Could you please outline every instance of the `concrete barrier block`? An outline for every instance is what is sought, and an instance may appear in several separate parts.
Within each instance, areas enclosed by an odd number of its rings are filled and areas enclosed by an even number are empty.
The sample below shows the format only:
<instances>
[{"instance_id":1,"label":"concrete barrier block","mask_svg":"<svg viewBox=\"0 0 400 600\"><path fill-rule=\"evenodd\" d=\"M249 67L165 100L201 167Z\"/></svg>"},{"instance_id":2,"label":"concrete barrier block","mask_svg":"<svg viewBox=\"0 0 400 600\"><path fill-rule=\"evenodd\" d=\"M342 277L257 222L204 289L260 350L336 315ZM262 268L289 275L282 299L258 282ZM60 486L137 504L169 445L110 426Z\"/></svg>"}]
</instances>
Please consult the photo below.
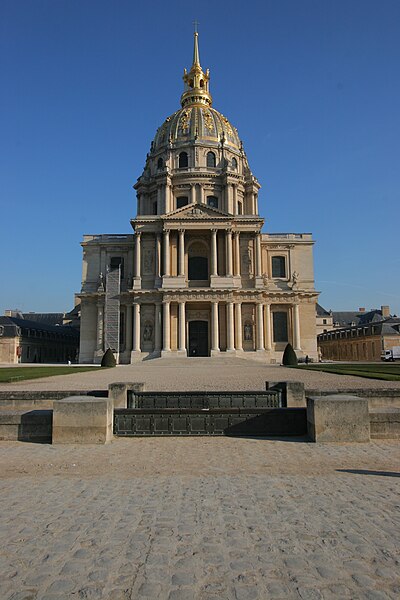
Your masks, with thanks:
<instances>
[{"instance_id":1,"label":"concrete barrier block","mask_svg":"<svg viewBox=\"0 0 400 600\"><path fill-rule=\"evenodd\" d=\"M109 398L113 401L114 408L127 408L128 398L128 391L135 393L143 392L145 389L145 384L140 382L134 382L130 383L124 382L115 382L108 385L108 394Z\"/></svg>"},{"instance_id":2,"label":"concrete barrier block","mask_svg":"<svg viewBox=\"0 0 400 600\"><path fill-rule=\"evenodd\" d=\"M53 444L103 444L111 441L113 434L113 403L111 399L107 398L98 398L87 396L74 396L55 401L53 407Z\"/></svg>"},{"instance_id":3,"label":"concrete barrier block","mask_svg":"<svg viewBox=\"0 0 400 600\"><path fill-rule=\"evenodd\" d=\"M307 424L308 434L312 441L319 442L370 442L370 431L368 405L368 400L349 395L333 394L335 395L320 397L307 397Z\"/></svg>"}]
</instances>

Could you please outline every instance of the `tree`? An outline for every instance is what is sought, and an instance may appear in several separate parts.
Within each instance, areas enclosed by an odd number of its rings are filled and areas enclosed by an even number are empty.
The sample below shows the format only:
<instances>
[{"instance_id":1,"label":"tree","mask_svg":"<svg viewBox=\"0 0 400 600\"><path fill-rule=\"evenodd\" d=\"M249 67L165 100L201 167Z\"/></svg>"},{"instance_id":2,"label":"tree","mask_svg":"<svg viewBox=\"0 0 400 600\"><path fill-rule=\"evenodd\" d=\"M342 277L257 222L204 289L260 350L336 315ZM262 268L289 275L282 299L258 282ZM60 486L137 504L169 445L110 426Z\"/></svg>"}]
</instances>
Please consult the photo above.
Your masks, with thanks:
<instances>
[{"instance_id":1,"label":"tree","mask_svg":"<svg viewBox=\"0 0 400 600\"><path fill-rule=\"evenodd\" d=\"M291 344L289 343L288 343L285 348L282 360L282 365L287 366L295 366L298 364L298 360L295 352Z\"/></svg>"},{"instance_id":2,"label":"tree","mask_svg":"<svg viewBox=\"0 0 400 600\"><path fill-rule=\"evenodd\" d=\"M116 360L112 351L109 347L103 356L101 363L101 367L115 367L116 365Z\"/></svg>"}]
</instances>

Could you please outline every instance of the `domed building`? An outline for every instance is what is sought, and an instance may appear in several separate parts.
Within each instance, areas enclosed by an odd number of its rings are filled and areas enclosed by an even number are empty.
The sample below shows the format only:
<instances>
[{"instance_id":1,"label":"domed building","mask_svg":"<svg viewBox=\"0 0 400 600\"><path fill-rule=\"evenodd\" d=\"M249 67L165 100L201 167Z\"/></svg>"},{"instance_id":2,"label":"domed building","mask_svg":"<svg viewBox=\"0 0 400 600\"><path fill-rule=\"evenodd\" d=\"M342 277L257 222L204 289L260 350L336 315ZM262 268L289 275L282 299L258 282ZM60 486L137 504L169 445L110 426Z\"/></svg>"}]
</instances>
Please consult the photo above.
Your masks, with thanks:
<instances>
[{"instance_id":1,"label":"domed building","mask_svg":"<svg viewBox=\"0 0 400 600\"><path fill-rule=\"evenodd\" d=\"M167 118L156 133L142 174L134 185L137 195L137 215L131 222L134 233L126 235L86 235L83 241L83 277L81 294L81 331L80 362L99 362L107 348L111 348L121 363L168 356L240 356L279 364L286 344L290 342L298 355L317 359L315 308L318 296L314 286L312 248L314 243L310 234L298 233L273 234L261 233L264 221L258 214L259 183L251 171L237 130L228 119L213 107L209 88L210 74L202 69L199 58L198 35L195 31L193 62L190 71L184 70L184 89L179 110Z\"/></svg>"}]
</instances>

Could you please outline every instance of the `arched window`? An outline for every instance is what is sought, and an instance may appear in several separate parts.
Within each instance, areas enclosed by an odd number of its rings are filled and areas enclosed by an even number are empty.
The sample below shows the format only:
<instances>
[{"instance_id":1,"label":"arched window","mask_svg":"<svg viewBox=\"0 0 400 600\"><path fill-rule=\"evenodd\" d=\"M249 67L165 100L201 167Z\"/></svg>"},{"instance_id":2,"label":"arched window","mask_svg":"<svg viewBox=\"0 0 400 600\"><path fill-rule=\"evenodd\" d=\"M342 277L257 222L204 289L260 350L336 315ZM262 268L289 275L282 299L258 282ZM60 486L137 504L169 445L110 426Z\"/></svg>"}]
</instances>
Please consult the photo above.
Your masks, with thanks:
<instances>
[{"instance_id":1,"label":"arched window","mask_svg":"<svg viewBox=\"0 0 400 600\"><path fill-rule=\"evenodd\" d=\"M207 167L215 167L216 165L216 157L214 153L210 151L210 152L207 153Z\"/></svg>"},{"instance_id":2,"label":"arched window","mask_svg":"<svg viewBox=\"0 0 400 600\"><path fill-rule=\"evenodd\" d=\"M242 202L238 201L238 215L242 215L243 213L243 206Z\"/></svg>"},{"instance_id":3,"label":"arched window","mask_svg":"<svg viewBox=\"0 0 400 600\"><path fill-rule=\"evenodd\" d=\"M188 272L189 280L194 280L201 281L208 280L208 268L207 247L203 243L199 242L195 242L188 248Z\"/></svg>"},{"instance_id":4,"label":"arched window","mask_svg":"<svg viewBox=\"0 0 400 600\"><path fill-rule=\"evenodd\" d=\"M273 256L272 259L272 277L286 277L286 260L284 256Z\"/></svg>"},{"instance_id":5,"label":"arched window","mask_svg":"<svg viewBox=\"0 0 400 600\"><path fill-rule=\"evenodd\" d=\"M188 166L188 154L185 152L181 152L179 155L179 168L187 168Z\"/></svg>"},{"instance_id":6,"label":"arched window","mask_svg":"<svg viewBox=\"0 0 400 600\"><path fill-rule=\"evenodd\" d=\"M177 209L181 208L186 205L188 204L188 197L178 197L176 200L176 207Z\"/></svg>"},{"instance_id":7,"label":"arched window","mask_svg":"<svg viewBox=\"0 0 400 600\"><path fill-rule=\"evenodd\" d=\"M272 312L273 318L273 334L274 342L288 342L288 316L286 312Z\"/></svg>"},{"instance_id":8,"label":"arched window","mask_svg":"<svg viewBox=\"0 0 400 600\"><path fill-rule=\"evenodd\" d=\"M236 158L232 158L232 168L233 170L237 170L238 164Z\"/></svg>"},{"instance_id":9,"label":"arched window","mask_svg":"<svg viewBox=\"0 0 400 600\"><path fill-rule=\"evenodd\" d=\"M208 196L207 199L207 205L213 208L218 208L218 198L214 196Z\"/></svg>"},{"instance_id":10,"label":"arched window","mask_svg":"<svg viewBox=\"0 0 400 600\"><path fill-rule=\"evenodd\" d=\"M157 166L158 169L163 169L164 165L163 160L161 157L158 159Z\"/></svg>"}]
</instances>

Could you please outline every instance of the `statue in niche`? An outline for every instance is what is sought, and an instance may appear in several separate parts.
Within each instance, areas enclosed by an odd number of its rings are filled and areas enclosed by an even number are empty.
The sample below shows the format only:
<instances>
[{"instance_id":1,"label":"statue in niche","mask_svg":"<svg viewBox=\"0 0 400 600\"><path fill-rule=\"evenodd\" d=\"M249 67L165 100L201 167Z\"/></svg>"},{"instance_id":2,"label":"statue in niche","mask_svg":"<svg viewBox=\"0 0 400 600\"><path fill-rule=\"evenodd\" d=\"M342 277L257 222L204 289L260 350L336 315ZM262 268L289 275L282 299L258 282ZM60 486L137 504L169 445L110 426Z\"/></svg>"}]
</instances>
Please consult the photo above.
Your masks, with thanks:
<instances>
[{"instance_id":1,"label":"statue in niche","mask_svg":"<svg viewBox=\"0 0 400 600\"><path fill-rule=\"evenodd\" d=\"M151 341L153 337L153 324L150 322L145 322L143 330L143 340L144 342L149 341Z\"/></svg>"},{"instance_id":2,"label":"statue in niche","mask_svg":"<svg viewBox=\"0 0 400 600\"><path fill-rule=\"evenodd\" d=\"M244 341L252 341L253 337L253 330L252 325L251 323L247 321L244 326Z\"/></svg>"},{"instance_id":3,"label":"statue in niche","mask_svg":"<svg viewBox=\"0 0 400 600\"><path fill-rule=\"evenodd\" d=\"M291 284L288 285L293 289L296 289L297 287L298 282L299 274L297 271L293 271L292 275L292 279Z\"/></svg>"},{"instance_id":4,"label":"statue in niche","mask_svg":"<svg viewBox=\"0 0 400 600\"><path fill-rule=\"evenodd\" d=\"M98 292L99 291L104 291L104 276L102 272L101 271L99 278Z\"/></svg>"}]
</instances>

